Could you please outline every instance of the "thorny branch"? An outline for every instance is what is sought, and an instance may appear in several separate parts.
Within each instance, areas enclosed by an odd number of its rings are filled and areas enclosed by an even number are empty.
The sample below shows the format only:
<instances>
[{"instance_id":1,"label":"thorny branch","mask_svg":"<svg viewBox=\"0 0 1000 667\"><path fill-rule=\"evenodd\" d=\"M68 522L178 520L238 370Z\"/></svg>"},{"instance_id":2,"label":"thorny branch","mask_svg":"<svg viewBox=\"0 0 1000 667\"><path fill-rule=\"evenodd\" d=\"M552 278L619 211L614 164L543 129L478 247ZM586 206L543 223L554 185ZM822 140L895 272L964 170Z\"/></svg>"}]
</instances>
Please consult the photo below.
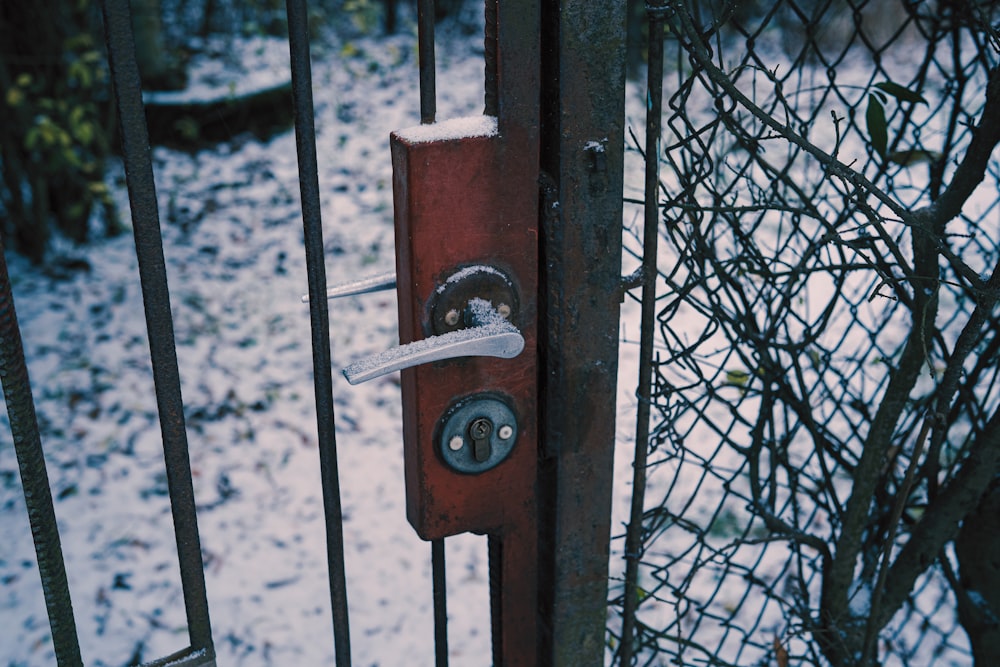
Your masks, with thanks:
<instances>
[{"instance_id":1,"label":"thorny branch","mask_svg":"<svg viewBox=\"0 0 1000 667\"><path fill-rule=\"evenodd\" d=\"M789 628L812 636L826 661L836 665L869 665L879 660L879 633L914 597L916 584L939 560L961 524L1000 473L1000 372L993 370L1000 345L995 309L1000 298L1000 245L993 238L968 242L972 217L962 211L984 178L997 179L994 151L1000 140L1000 73L995 52L977 55L978 76L955 54L956 81L935 113L947 114L940 157L931 159L923 207L907 206L895 191L902 172L883 161L871 178L840 160L845 133L863 134L860 127L833 112L836 140L832 156L806 137L797 99L752 51L761 30L738 28L751 52L736 68L723 67L725 20L712 20L710 30L699 28L698 4L673 0L671 26L692 71L683 77L668 105L675 112L664 126L677 137L662 152L674 183L660 183L665 200L663 230L680 258L670 269L658 319L669 364L660 364L654 401L670 396L668 451L648 465L699 466L722 482L727 497L741 499L768 536L744 530L718 551L709 550L712 527L691 548L736 554L766 544L787 544L793 559L783 606ZM928 50L913 85L919 87L942 72L935 58L936 40L952 39L952 54L959 53L963 17L919 17L918 33L928 39ZM706 430L745 459L737 471L719 470L715 453L695 455L685 442ZM787 141L791 153L809 155L820 167L820 179L810 186L799 168L763 157L763 142ZM690 499L681 507L662 506L658 515L664 535L674 524L694 534ZM700 125L685 108L698 84L714 103L715 116ZM705 333L692 338L671 329L683 313L705 318ZM903 124L890 146L920 135L911 107L894 118ZM694 595L697 570L667 585L679 600ZM746 575L771 598L782 599L778 587L752 570ZM986 93L971 110L963 93L976 87ZM758 80L771 84L770 102L759 102ZM849 330L857 325L870 338L861 349ZM864 291L857 276L873 276L877 289ZM752 89L736 78L752 69ZM767 643L749 631L745 637L763 648ZM814 25L823 19L820 13L799 19ZM821 295L805 287L821 277ZM680 633L677 657L680 661L687 635ZM976 111L975 126L961 123ZM871 307L860 325L864 302Z\"/></svg>"},{"instance_id":2,"label":"thorny branch","mask_svg":"<svg viewBox=\"0 0 1000 667\"><path fill-rule=\"evenodd\" d=\"M956 269L977 291L983 289L982 279L977 272L955 255L934 230L934 223L940 220L950 220L955 217L975 186L982 181L986 163L1000 133L996 123L988 123L984 132L982 122L978 130L983 146L991 146L983 156L982 150L970 150L962 164L968 164L966 173L958 174L953 182L955 189L940 212L924 210L910 211L859 172L844 164L806 139L789 125L780 123L770 114L756 104L734 85L730 77L713 63L710 52L696 29L686 8L682 3L674 2L674 8L684 34L690 41L692 55L707 76L729 96L780 136L810 154L826 169L829 175L838 177L876 198L904 223L927 236ZM991 71L986 107L983 114L984 119L1000 118L1000 70ZM883 236L883 241L893 245L893 239Z\"/></svg>"}]
</instances>

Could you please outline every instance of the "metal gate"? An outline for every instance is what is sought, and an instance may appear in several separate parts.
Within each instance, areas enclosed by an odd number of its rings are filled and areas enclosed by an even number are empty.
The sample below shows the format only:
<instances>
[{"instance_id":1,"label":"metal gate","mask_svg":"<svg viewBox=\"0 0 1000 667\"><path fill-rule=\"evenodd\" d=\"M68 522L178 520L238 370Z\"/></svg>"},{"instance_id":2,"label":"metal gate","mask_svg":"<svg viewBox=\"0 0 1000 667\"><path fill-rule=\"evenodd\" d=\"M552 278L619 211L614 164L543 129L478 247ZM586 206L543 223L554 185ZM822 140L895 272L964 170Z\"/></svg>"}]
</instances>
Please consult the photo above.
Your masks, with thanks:
<instances>
[{"instance_id":1,"label":"metal gate","mask_svg":"<svg viewBox=\"0 0 1000 667\"><path fill-rule=\"evenodd\" d=\"M435 121L433 2L420 1L420 111L424 127L393 134L398 271L373 283L398 285L401 341L419 343L348 369L352 380L401 367L409 520L433 548L436 663L448 664L443 538L465 530L489 535L493 660L496 665L827 664L993 664L997 649L996 525L1000 452L996 381L999 166L993 153L1000 136L1000 42L992 3L827 1L594 3L487 0L485 9L485 117L457 124ZM118 102L187 617L190 648L147 665L215 665L157 214L126 2L106 0L105 17ZM337 665L351 661L331 371L330 337L305 3L291 1L288 11L324 506ZM3 379L59 665L81 664L45 470L4 267ZM620 463L615 519L628 527L610 542L615 416L634 430L634 455ZM629 139L623 146L626 12L636 66L648 82L628 89ZM638 377L634 402L615 409L621 333L623 385ZM333 296L372 288L362 283L333 290Z\"/></svg>"},{"instance_id":2,"label":"metal gate","mask_svg":"<svg viewBox=\"0 0 1000 667\"><path fill-rule=\"evenodd\" d=\"M312 342L318 445L336 664L352 663L340 493L327 298L396 284L400 303L400 340L408 345L345 370L351 383L401 368L408 517L420 536L432 542L436 665L448 664L443 539L468 531L489 535L492 660L497 665L600 663L604 655L610 496L615 382L620 271L621 147L623 60L622 7L489 0L485 4L485 114L479 118L435 123L434 2L418 2L421 128L394 132L392 143L396 207L397 273L393 276L327 289L306 2L293 0L286 7ZM128 0L107 0L103 14L135 240L169 495L182 587L188 647L150 662L138 652L132 661L146 665L215 665L216 657L192 478L193 474L151 156ZM2 375L57 665L83 664L9 278L4 264L0 284L4 300ZM576 108L585 99L591 111Z\"/></svg>"}]
</instances>

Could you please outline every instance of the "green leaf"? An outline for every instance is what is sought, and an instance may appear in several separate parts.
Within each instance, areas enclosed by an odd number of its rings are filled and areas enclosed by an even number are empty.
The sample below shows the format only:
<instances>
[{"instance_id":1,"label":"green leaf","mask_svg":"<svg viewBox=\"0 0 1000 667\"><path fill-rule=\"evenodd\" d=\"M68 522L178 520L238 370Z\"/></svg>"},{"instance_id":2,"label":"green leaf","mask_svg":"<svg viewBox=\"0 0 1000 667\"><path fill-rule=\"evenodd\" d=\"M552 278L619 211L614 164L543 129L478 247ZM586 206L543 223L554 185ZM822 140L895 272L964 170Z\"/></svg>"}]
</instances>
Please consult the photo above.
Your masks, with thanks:
<instances>
[{"instance_id":1,"label":"green leaf","mask_svg":"<svg viewBox=\"0 0 1000 667\"><path fill-rule=\"evenodd\" d=\"M887 125L884 107L876 98L874 95L869 95L869 101L866 113L866 122L869 135L874 149L879 156L884 158L886 153L888 141L887 130Z\"/></svg>"},{"instance_id":2,"label":"green leaf","mask_svg":"<svg viewBox=\"0 0 1000 667\"><path fill-rule=\"evenodd\" d=\"M81 88L90 88L93 83L93 78L91 68L81 60L78 59L71 62L67 71L67 75L70 81L75 81Z\"/></svg>"},{"instance_id":3,"label":"green leaf","mask_svg":"<svg viewBox=\"0 0 1000 667\"><path fill-rule=\"evenodd\" d=\"M12 87L7 91L6 98L6 102L9 107L18 107L25 101L25 92L20 88L16 87Z\"/></svg>"},{"instance_id":4,"label":"green leaf","mask_svg":"<svg viewBox=\"0 0 1000 667\"><path fill-rule=\"evenodd\" d=\"M82 122L74 127L73 135L81 145L88 146L93 141L95 132L94 131L94 124L87 122Z\"/></svg>"},{"instance_id":5,"label":"green leaf","mask_svg":"<svg viewBox=\"0 0 1000 667\"><path fill-rule=\"evenodd\" d=\"M942 154L938 152L919 149L909 149L907 150L895 151L890 153L886 156L886 160L903 166L910 166L926 162L934 162L943 158Z\"/></svg>"},{"instance_id":6,"label":"green leaf","mask_svg":"<svg viewBox=\"0 0 1000 667\"><path fill-rule=\"evenodd\" d=\"M887 93L900 101L907 101L907 102L928 104L925 98L918 93L910 90L898 84L886 81L875 84L875 87Z\"/></svg>"},{"instance_id":7,"label":"green leaf","mask_svg":"<svg viewBox=\"0 0 1000 667\"><path fill-rule=\"evenodd\" d=\"M726 376L726 383L735 386L745 386L748 382L751 376L749 372L741 370L727 370L725 374Z\"/></svg>"},{"instance_id":8,"label":"green leaf","mask_svg":"<svg viewBox=\"0 0 1000 667\"><path fill-rule=\"evenodd\" d=\"M25 134L24 143L24 147L29 151L34 151L41 139L41 131L37 125L29 128Z\"/></svg>"}]
</instances>

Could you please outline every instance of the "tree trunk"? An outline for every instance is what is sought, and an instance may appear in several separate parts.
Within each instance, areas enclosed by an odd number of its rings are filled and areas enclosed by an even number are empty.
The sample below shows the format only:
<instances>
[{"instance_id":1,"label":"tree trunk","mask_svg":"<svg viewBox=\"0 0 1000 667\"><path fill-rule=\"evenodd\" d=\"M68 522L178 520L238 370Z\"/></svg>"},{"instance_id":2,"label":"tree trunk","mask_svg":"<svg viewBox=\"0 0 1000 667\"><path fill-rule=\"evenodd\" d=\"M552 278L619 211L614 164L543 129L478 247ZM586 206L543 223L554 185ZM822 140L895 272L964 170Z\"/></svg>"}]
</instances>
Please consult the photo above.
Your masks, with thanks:
<instances>
[{"instance_id":1,"label":"tree trunk","mask_svg":"<svg viewBox=\"0 0 1000 667\"><path fill-rule=\"evenodd\" d=\"M954 545L960 568L960 586L955 592L957 597L959 618L969 637L972 647L976 667L992 667L1000 664L1000 480L997 480L990 491L986 493L975 511L964 520Z\"/></svg>"}]
</instances>

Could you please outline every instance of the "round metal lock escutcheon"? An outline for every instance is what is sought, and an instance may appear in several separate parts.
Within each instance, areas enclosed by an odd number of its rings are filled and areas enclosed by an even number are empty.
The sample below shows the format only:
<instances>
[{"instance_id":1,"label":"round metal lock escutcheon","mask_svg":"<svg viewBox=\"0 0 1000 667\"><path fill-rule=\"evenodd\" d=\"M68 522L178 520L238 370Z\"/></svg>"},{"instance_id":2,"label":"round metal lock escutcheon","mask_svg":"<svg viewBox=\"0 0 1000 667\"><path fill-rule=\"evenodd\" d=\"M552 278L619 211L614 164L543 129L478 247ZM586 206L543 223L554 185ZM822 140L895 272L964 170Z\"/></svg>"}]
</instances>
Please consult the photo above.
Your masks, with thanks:
<instances>
[{"instance_id":1,"label":"round metal lock escutcheon","mask_svg":"<svg viewBox=\"0 0 1000 667\"><path fill-rule=\"evenodd\" d=\"M512 450L518 434L517 420L513 412L505 402L497 398L486 396L475 396L463 400L450 409L443 418L437 441L439 454L448 466L461 473L472 474L481 473L491 469L506 459Z\"/></svg>"},{"instance_id":2,"label":"round metal lock escutcheon","mask_svg":"<svg viewBox=\"0 0 1000 667\"><path fill-rule=\"evenodd\" d=\"M502 272L493 266L481 265L474 265L457 270L438 287L431 299L431 318L433 333L438 335L467 328L476 324L470 320L470 300L481 299L490 303L501 317L517 326L518 320L518 300L512 281Z\"/></svg>"}]
</instances>

